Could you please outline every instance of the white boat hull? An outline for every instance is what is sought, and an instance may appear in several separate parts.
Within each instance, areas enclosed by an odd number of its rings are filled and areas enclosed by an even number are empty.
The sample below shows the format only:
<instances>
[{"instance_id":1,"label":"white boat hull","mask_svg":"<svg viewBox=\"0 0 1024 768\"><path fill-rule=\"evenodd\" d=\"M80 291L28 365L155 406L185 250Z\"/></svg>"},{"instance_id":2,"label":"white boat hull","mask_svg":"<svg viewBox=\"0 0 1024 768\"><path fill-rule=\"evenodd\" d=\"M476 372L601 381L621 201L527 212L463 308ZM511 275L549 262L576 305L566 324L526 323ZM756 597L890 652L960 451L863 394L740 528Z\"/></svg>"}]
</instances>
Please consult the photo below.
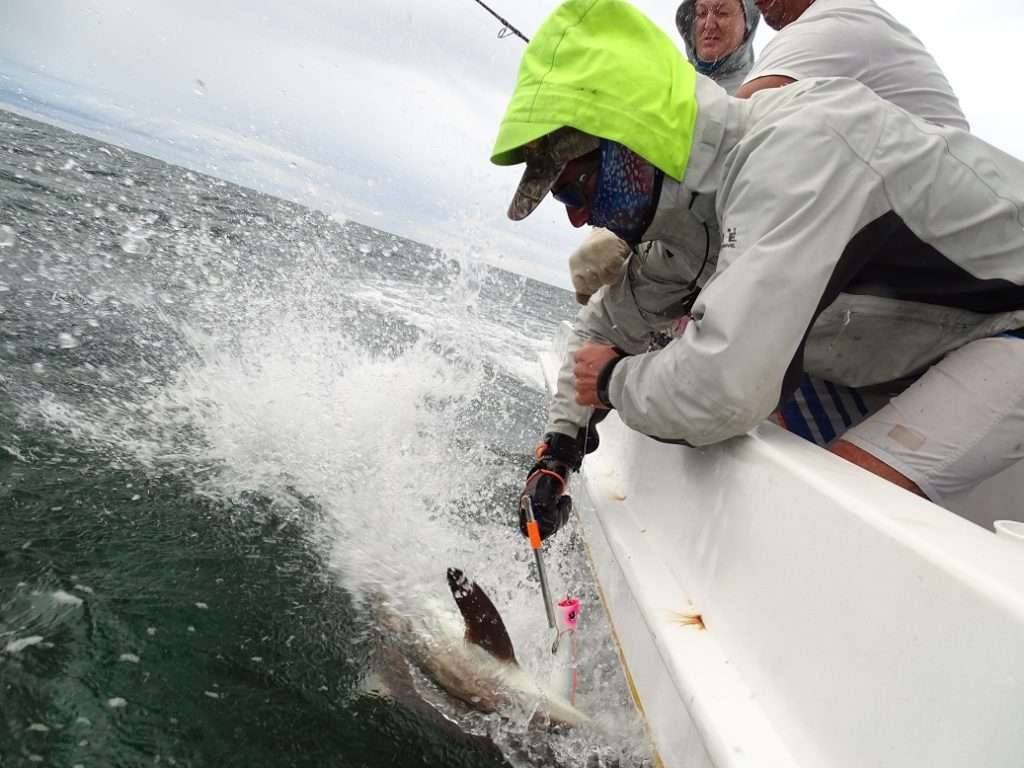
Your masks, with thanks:
<instances>
[{"instance_id":1,"label":"white boat hull","mask_svg":"<svg viewBox=\"0 0 1024 768\"><path fill-rule=\"evenodd\" d=\"M662 761L671 768L757 766L947 768L974 766L1020 768L1024 759L1024 617L1024 547L889 484L766 422L749 435L702 450L666 445L626 429L613 413L600 425L601 448L588 457L573 488L594 570L635 692ZM1024 515L1007 508L992 509L998 498L1013 499L1020 470L961 503L978 520ZM542 362L549 385L554 381L568 330L566 326Z\"/></svg>"}]
</instances>

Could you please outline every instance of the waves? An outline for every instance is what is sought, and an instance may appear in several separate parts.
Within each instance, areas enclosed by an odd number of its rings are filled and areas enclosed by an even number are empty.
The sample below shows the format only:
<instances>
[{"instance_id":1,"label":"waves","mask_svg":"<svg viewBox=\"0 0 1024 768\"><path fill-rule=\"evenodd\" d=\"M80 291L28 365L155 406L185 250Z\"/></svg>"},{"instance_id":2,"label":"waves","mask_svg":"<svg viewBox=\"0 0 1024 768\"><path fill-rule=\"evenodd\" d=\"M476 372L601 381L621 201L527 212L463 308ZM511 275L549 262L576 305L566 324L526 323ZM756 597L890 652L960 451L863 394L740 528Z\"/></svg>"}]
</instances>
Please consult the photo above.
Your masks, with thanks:
<instances>
[{"instance_id":1,"label":"waves","mask_svg":"<svg viewBox=\"0 0 1024 768\"><path fill-rule=\"evenodd\" d=\"M44 615L0 613L0 645L17 648L22 662L43 651L89 671L90 683L67 695L78 703L47 727L71 726L88 698L93 717L118 718L104 703L118 697L128 718L149 695L133 671L171 675L158 710L182 706L194 716L229 690L314 694L320 685L338 686L340 705L309 704L311 718L330 712L340 730L355 729L349 708L362 706L363 644L374 627L360 604L385 598L397 613L415 619L422 607L448 600L445 569L457 565L483 585L504 615L521 660L542 676L550 662L547 632L527 549L514 531L512 504L526 466L526 453L543 428L544 400L535 353L572 304L569 294L389 235L6 114L0 128L8 150L0 169L3 237L0 292L0 436L20 509L6 538L11 551L29 540L17 605L32 595L64 594L83 604L62 603L60 627ZM586 699L606 731L562 737L566 765L581 751L641 764L647 757L578 543L565 534L553 554L555 587L587 598L594 629L584 644L584 661L594 672ZM154 654L172 654L168 639L205 634L223 657L261 682L249 687L221 671L193 681L205 662L187 652L154 667ZM333 635L291 631L289 617L312 591ZM40 526L58 536L109 541L103 555L53 547L36 551ZM134 758L174 752L170 730L146 717L152 738L127 753ZM304 650L293 677L265 677L266 659L292 653L292 635ZM51 667L28 674L22 708L43 700ZM136 724L105 740L108 760L131 742ZM152 596L139 620L123 601L137 588ZM335 668L334 680L307 689L317 661ZM75 592L77 571L117 575ZM255 567L266 558L290 565L272 577ZM95 659L127 655L140 661L106 667ZM191 558L200 553L189 588L180 588ZM39 730L10 736L22 746L39 737ZM394 711L376 739L404 722ZM225 606L235 594L247 613Z\"/></svg>"}]
</instances>

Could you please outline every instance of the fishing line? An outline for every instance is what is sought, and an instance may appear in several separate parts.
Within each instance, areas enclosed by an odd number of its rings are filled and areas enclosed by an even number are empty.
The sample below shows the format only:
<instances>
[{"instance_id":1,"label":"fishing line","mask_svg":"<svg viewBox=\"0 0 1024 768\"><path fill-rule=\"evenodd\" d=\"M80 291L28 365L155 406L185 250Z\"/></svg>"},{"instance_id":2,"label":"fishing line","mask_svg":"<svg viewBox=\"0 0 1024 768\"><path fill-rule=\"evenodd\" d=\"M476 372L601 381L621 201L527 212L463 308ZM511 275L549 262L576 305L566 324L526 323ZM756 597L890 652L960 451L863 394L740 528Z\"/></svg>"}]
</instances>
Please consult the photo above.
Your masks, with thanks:
<instances>
[{"instance_id":1,"label":"fishing line","mask_svg":"<svg viewBox=\"0 0 1024 768\"><path fill-rule=\"evenodd\" d=\"M517 36L527 43L529 43L529 39L524 35L520 31L504 18L497 13L481 0L474 0L496 19L504 25L498 32L498 38L501 39L511 35Z\"/></svg>"}]
</instances>

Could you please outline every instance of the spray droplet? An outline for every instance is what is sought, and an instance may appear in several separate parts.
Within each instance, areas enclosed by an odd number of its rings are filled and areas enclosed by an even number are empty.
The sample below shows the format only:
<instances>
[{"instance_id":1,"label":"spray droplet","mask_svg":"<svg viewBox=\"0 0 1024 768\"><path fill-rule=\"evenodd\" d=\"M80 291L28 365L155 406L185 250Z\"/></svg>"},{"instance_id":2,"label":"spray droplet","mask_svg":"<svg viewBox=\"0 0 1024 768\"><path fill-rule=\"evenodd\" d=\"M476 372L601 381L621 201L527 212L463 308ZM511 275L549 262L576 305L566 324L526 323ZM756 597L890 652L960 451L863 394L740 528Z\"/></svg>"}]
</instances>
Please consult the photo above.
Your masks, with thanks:
<instances>
[{"instance_id":1,"label":"spray droplet","mask_svg":"<svg viewBox=\"0 0 1024 768\"><path fill-rule=\"evenodd\" d=\"M58 344L63 349L72 349L78 347L80 343L76 337L71 334L66 332L63 332L58 335Z\"/></svg>"},{"instance_id":2,"label":"spray droplet","mask_svg":"<svg viewBox=\"0 0 1024 768\"><path fill-rule=\"evenodd\" d=\"M149 253L151 249L147 239L148 233L141 234L136 232L128 232L121 236L119 243L121 248L125 253L132 254L145 255Z\"/></svg>"},{"instance_id":3,"label":"spray droplet","mask_svg":"<svg viewBox=\"0 0 1024 768\"><path fill-rule=\"evenodd\" d=\"M17 238L13 229L7 225L0 225L0 248L12 247L15 243Z\"/></svg>"}]
</instances>

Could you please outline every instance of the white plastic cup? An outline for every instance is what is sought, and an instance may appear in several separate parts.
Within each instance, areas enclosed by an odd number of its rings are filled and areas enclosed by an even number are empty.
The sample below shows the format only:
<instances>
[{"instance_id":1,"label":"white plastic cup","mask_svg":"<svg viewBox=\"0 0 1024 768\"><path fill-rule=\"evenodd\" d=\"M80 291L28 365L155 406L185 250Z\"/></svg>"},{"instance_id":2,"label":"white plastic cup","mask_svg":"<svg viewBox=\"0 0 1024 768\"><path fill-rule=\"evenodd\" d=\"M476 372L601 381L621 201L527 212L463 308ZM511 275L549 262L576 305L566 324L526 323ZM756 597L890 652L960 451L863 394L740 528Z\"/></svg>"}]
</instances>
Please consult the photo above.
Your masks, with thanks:
<instances>
[{"instance_id":1,"label":"white plastic cup","mask_svg":"<svg viewBox=\"0 0 1024 768\"><path fill-rule=\"evenodd\" d=\"M1000 538L1020 545L1024 545L1024 522L1009 520L996 520L993 524L996 533Z\"/></svg>"}]
</instances>

